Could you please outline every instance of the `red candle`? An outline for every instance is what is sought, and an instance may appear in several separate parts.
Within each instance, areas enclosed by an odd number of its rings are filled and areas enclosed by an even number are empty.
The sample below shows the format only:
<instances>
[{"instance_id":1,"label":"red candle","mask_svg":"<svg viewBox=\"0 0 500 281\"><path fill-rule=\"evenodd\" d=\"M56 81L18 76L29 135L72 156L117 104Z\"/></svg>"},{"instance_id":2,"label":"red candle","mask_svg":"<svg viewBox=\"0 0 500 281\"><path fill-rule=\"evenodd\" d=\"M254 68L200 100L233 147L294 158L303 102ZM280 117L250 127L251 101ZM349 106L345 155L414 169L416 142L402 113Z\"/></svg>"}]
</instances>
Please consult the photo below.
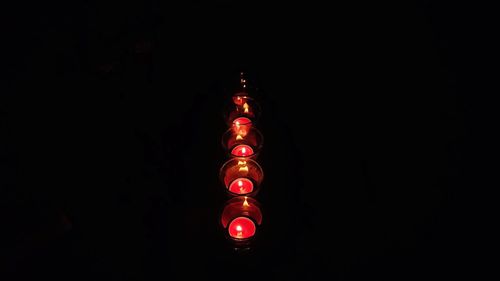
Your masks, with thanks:
<instances>
[{"instance_id":1,"label":"red candle","mask_svg":"<svg viewBox=\"0 0 500 281\"><path fill-rule=\"evenodd\" d=\"M234 104L235 104L239 106L243 105L246 101L246 97L241 95L235 95L237 96L233 96L233 100Z\"/></svg>"},{"instance_id":2,"label":"red candle","mask_svg":"<svg viewBox=\"0 0 500 281\"><path fill-rule=\"evenodd\" d=\"M240 140L244 138L247 134L251 127L252 123L252 122L249 118L243 117L238 117L240 118L236 118L233 122L233 130L236 135L237 140Z\"/></svg>"},{"instance_id":3,"label":"red candle","mask_svg":"<svg viewBox=\"0 0 500 281\"><path fill-rule=\"evenodd\" d=\"M229 191L233 193L240 194L245 194L249 193L253 191L253 185L252 181L246 178L238 178L231 183L229 187Z\"/></svg>"},{"instance_id":4,"label":"red candle","mask_svg":"<svg viewBox=\"0 0 500 281\"><path fill-rule=\"evenodd\" d=\"M234 238L241 239L245 239L250 238L255 235L256 229L254 222L250 219L246 217L238 217L234 219L233 219L229 225L228 231L230 236Z\"/></svg>"},{"instance_id":5,"label":"red candle","mask_svg":"<svg viewBox=\"0 0 500 281\"><path fill-rule=\"evenodd\" d=\"M253 150L250 146L246 145L238 145L232 149L231 154L235 156L242 157L250 156L253 155L254 151Z\"/></svg>"},{"instance_id":6,"label":"red candle","mask_svg":"<svg viewBox=\"0 0 500 281\"><path fill-rule=\"evenodd\" d=\"M238 117L240 118L236 118L233 122L234 125L237 126L243 125L247 125L251 124L251 120L249 118L243 117Z\"/></svg>"}]
</instances>

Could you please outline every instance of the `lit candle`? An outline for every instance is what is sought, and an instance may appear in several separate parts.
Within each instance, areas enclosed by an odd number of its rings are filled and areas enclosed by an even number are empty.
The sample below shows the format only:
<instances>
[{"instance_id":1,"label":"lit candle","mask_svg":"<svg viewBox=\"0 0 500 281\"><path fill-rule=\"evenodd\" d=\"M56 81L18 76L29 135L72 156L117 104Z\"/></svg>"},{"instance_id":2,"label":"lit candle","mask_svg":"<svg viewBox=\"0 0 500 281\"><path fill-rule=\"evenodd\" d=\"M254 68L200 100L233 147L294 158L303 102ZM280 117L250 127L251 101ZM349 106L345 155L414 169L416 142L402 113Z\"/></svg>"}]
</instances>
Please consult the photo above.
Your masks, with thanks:
<instances>
[{"instance_id":1,"label":"lit candle","mask_svg":"<svg viewBox=\"0 0 500 281\"><path fill-rule=\"evenodd\" d=\"M233 129L237 139L240 140L244 138L247 134L251 127L252 123L252 122L249 118L243 117L238 117L240 118L236 118L233 122Z\"/></svg>"},{"instance_id":2,"label":"lit candle","mask_svg":"<svg viewBox=\"0 0 500 281\"><path fill-rule=\"evenodd\" d=\"M232 149L231 153L233 156L244 157L250 156L254 154L254 152L252 148L250 146L241 144L243 145L238 145Z\"/></svg>"},{"instance_id":3,"label":"lit candle","mask_svg":"<svg viewBox=\"0 0 500 281\"><path fill-rule=\"evenodd\" d=\"M253 221L250 219L246 217L238 217L234 219L233 219L229 225L228 231L230 236L237 239L245 239L250 238L254 236L256 231L256 227Z\"/></svg>"},{"instance_id":4,"label":"lit candle","mask_svg":"<svg viewBox=\"0 0 500 281\"><path fill-rule=\"evenodd\" d=\"M245 96L239 95L235 95L234 97L233 95L233 100L234 104L238 105L239 106L243 105L246 101L247 100Z\"/></svg>"},{"instance_id":5,"label":"lit candle","mask_svg":"<svg viewBox=\"0 0 500 281\"><path fill-rule=\"evenodd\" d=\"M246 178L238 178L231 183L229 187L229 191L233 193L240 194L245 194L249 193L253 191L253 185L252 181Z\"/></svg>"},{"instance_id":6,"label":"lit candle","mask_svg":"<svg viewBox=\"0 0 500 281\"><path fill-rule=\"evenodd\" d=\"M228 234L228 238L238 242L249 242L254 236L257 229L262 223L262 214L260 208L260 204L253 198L245 196L239 196L233 198L226 202L224 209L221 215L220 221L223 227Z\"/></svg>"},{"instance_id":7,"label":"lit candle","mask_svg":"<svg viewBox=\"0 0 500 281\"><path fill-rule=\"evenodd\" d=\"M248 118L244 117L238 117L240 118L236 118L233 122L233 123L235 126L246 125L251 124L252 121Z\"/></svg>"},{"instance_id":8,"label":"lit candle","mask_svg":"<svg viewBox=\"0 0 500 281\"><path fill-rule=\"evenodd\" d=\"M258 163L250 158L244 158L234 157L230 159L221 167L219 177L223 184L226 191L232 196L239 195L254 194L258 193L259 189L264 177L263 171ZM242 190L240 194L240 186ZM241 184L238 182L241 181ZM246 191L246 194L243 191Z\"/></svg>"}]
</instances>

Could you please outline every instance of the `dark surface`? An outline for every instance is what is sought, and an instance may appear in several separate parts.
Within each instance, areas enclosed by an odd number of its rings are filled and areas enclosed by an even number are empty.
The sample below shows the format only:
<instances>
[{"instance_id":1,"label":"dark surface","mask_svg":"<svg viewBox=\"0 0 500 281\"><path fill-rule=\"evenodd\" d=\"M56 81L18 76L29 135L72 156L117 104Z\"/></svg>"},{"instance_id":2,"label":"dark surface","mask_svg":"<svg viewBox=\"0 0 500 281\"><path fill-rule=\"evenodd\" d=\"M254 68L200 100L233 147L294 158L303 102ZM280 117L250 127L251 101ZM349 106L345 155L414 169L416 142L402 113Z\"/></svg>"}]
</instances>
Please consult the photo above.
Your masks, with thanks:
<instances>
[{"instance_id":1,"label":"dark surface","mask_svg":"<svg viewBox=\"0 0 500 281\"><path fill-rule=\"evenodd\" d=\"M290 4L274 7L258 2L171 5L167 2L124 3L33 6L28 11L20 7L6 19L10 24L5 62L9 69L5 94L1 95L2 131L1 167L2 269L13 280L188 280L198 278L300 280L343 280L449 280L460 277L479 278L492 264L485 259L488 248L487 204L482 204L475 190L486 181L483 171L485 144L477 145L476 137L484 135L482 126L473 125L488 117L488 111L479 109L485 102L469 93L488 89L486 70L479 65L483 52L467 57L472 46L487 46L475 28L484 22L469 25L457 14L475 16L476 9L459 4L441 3L410 5L335 5L327 10ZM259 126L266 140L260 160L267 176L258 199L263 206L264 222L251 252L235 253L217 223L226 198L217 175L225 157L219 141L224 131L223 106L237 82L239 71L248 71L252 83L258 87L263 113Z\"/></svg>"}]
</instances>

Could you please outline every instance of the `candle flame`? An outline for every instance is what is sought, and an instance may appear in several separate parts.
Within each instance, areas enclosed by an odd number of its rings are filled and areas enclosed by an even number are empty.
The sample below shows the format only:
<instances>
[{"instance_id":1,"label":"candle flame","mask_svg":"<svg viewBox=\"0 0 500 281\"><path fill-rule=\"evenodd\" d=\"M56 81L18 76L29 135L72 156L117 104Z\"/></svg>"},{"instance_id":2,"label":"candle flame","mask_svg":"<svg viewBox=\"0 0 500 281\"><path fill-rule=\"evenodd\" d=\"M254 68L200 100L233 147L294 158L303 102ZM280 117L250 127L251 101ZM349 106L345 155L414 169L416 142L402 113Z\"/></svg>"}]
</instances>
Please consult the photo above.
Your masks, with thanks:
<instances>
[{"instance_id":1,"label":"candle flame","mask_svg":"<svg viewBox=\"0 0 500 281\"><path fill-rule=\"evenodd\" d=\"M246 154L246 149L244 146L241 150L241 151L243 155Z\"/></svg>"},{"instance_id":2,"label":"candle flame","mask_svg":"<svg viewBox=\"0 0 500 281\"><path fill-rule=\"evenodd\" d=\"M243 205L244 207L248 207L251 205L247 202L247 198L245 195L245 200L244 200Z\"/></svg>"},{"instance_id":3,"label":"candle flame","mask_svg":"<svg viewBox=\"0 0 500 281\"><path fill-rule=\"evenodd\" d=\"M243 104L244 112L245 113L249 113L249 106L246 102Z\"/></svg>"},{"instance_id":4,"label":"candle flame","mask_svg":"<svg viewBox=\"0 0 500 281\"><path fill-rule=\"evenodd\" d=\"M243 172L248 172L248 166L246 165L246 161L238 161L238 165L240 166L239 168L239 172L245 171Z\"/></svg>"},{"instance_id":5,"label":"candle flame","mask_svg":"<svg viewBox=\"0 0 500 281\"><path fill-rule=\"evenodd\" d=\"M236 228L237 231L240 232L242 231L242 227L239 225L237 225Z\"/></svg>"},{"instance_id":6,"label":"candle flame","mask_svg":"<svg viewBox=\"0 0 500 281\"><path fill-rule=\"evenodd\" d=\"M240 179L238 182L238 186L241 187L243 186L243 183Z\"/></svg>"}]
</instances>

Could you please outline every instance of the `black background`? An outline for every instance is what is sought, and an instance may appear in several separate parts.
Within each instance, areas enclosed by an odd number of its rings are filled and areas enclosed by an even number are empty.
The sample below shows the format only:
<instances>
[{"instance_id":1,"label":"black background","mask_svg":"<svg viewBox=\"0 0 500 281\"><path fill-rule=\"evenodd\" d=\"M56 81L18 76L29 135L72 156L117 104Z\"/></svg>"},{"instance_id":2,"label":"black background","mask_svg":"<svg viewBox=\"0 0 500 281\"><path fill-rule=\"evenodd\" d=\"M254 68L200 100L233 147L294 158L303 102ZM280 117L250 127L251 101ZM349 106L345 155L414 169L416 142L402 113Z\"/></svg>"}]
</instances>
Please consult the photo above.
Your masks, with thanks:
<instances>
[{"instance_id":1,"label":"black background","mask_svg":"<svg viewBox=\"0 0 500 281\"><path fill-rule=\"evenodd\" d=\"M477 191L486 184L484 163L488 152L481 140L491 111L480 109L487 104L477 92L489 92L485 34L491 17L479 15L479 9L453 2L322 4L213 1L189 1L181 5L163 1L121 2L101 3L20 3L5 17L4 66L7 72L1 103L2 123L1 176L2 216L2 270L10 280L182 280L215 278L222 280L269 278L280 280L312 280L322 278L334 280L445 280L462 277L477 278L489 269L487 209ZM250 252L236 253L226 239L217 221L226 198L217 177L225 158L219 141L224 130L223 105L233 91L240 71L246 71L264 111L259 126L266 139L260 160L267 176L258 199L263 206L264 222Z\"/></svg>"}]
</instances>

